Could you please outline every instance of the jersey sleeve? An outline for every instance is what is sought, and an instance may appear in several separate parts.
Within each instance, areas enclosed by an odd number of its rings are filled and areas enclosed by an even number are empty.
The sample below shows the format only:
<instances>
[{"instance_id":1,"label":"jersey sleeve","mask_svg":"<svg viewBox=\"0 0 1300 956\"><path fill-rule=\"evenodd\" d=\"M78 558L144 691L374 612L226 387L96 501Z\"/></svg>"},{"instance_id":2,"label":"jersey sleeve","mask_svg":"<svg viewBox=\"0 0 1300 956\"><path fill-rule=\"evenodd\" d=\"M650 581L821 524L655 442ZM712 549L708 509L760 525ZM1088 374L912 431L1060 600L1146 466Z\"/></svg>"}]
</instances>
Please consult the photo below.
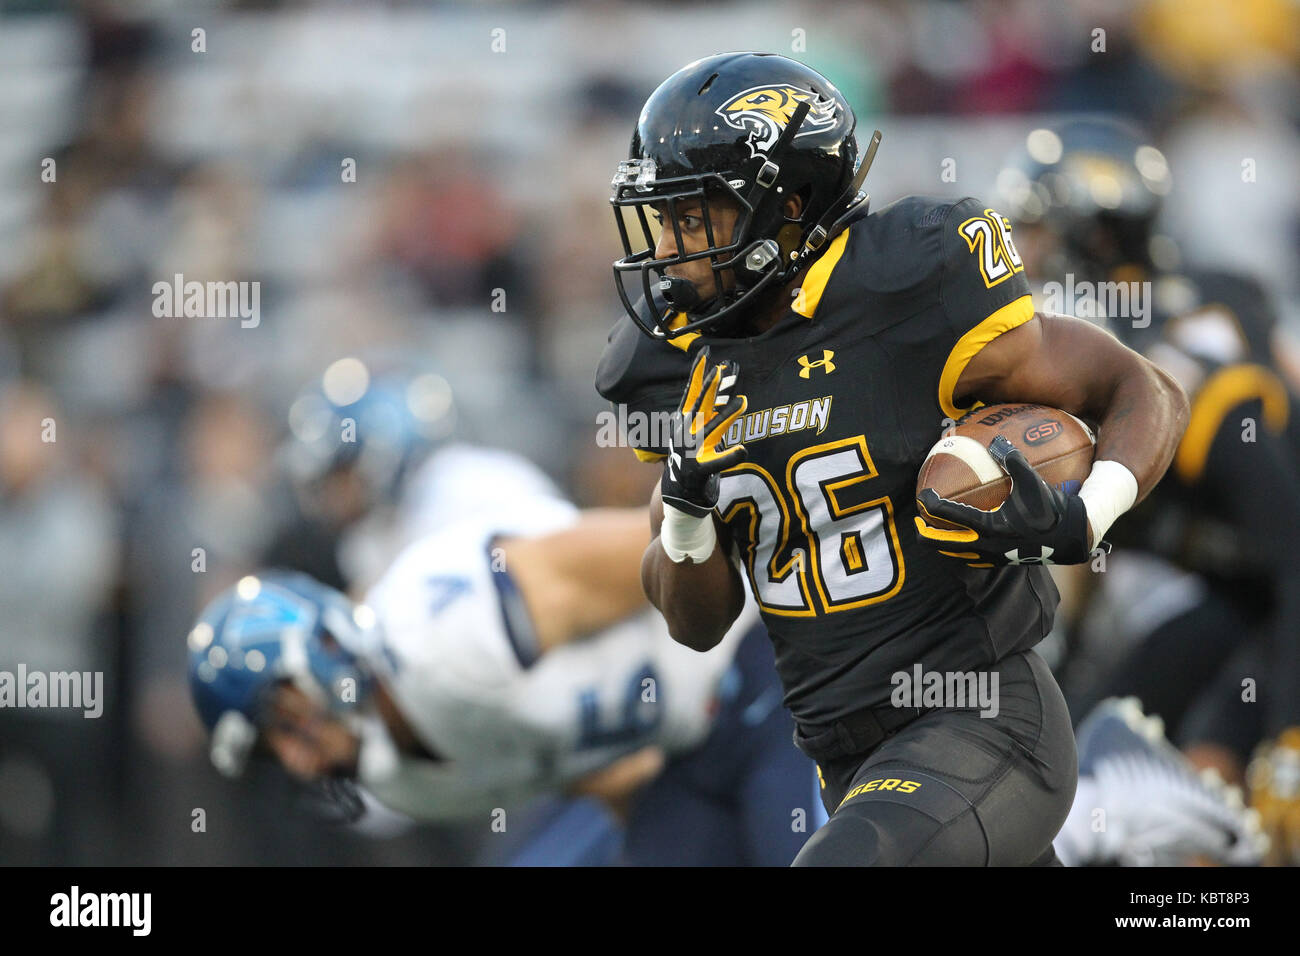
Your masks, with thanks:
<instances>
[{"instance_id":1,"label":"jersey sleeve","mask_svg":"<svg viewBox=\"0 0 1300 956\"><path fill-rule=\"evenodd\" d=\"M508 714L522 677L541 656L527 610L498 552L494 552L494 536L489 526L473 522L424 539L407 549L367 597L384 630L385 642L394 663L390 689L400 710L427 747L452 759L469 759L478 754L499 751L502 758L523 743L519 729L513 726Z\"/></svg>"},{"instance_id":2,"label":"jersey sleeve","mask_svg":"<svg viewBox=\"0 0 1300 956\"><path fill-rule=\"evenodd\" d=\"M698 334L686 334L676 338L659 341L650 339L628 318L623 318L613 328L599 362L596 379L596 390L611 403L611 409L603 414L598 422L600 443L626 443L641 461L659 461L666 455L671 415L677 410L689 371L688 350Z\"/></svg>"},{"instance_id":3,"label":"jersey sleeve","mask_svg":"<svg viewBox=\"0 0 1300 956\"><path fill-rule=\"evenodd\" d=\"M513 452L465 444L451 444L439 449L421 465L403 493L399 514L408 542L435 533L440 529L473 520L495 523L500 532L515 531L530 533L537 529L538 520L549 521L552 514L574 514L577 510L564 499L552 481L532 462Z\"/></svg>"},{"instance_id":4,"label":"jersey sleeve","mask_svg":"<svg viewBox=\"0 0 1300 956\"><path fill-rule=\"evenodd\" d=\"M943 222L939 239L942 262L939 293L942 310L951 342L938 383L938 402L946 415L957 420L974 406L973 397L954 394L957 382L973 358L994 338L1031 320L1035 312L1022 260L1012 241L1010 221L993 208L971 197L952 205Z\"/></svg>"}]
</instances>

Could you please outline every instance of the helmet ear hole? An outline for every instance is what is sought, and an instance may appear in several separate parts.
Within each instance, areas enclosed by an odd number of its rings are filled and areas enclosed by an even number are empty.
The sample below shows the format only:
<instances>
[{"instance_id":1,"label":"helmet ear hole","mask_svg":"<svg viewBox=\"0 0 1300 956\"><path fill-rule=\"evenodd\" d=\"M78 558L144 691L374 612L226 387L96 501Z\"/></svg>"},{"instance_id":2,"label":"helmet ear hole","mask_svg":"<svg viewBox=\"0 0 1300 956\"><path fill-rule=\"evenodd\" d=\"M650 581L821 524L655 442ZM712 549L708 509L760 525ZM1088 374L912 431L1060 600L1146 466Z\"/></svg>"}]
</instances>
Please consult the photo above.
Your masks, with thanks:
<instances>
[{"instance_id":1,"label":"helmet ear hole","mask_svg":"<svg viewBox=\"0 0 1300 956\"><path fill-rule=\"evenodd\" d=\"M798 215L794 219L787 218L787 222L797 222L802 223L806 217L813 189L812 184L806 184L798 190L792 193L790 199L798 198L800 202L800 207Z\"/></svg>"}]
</instances>

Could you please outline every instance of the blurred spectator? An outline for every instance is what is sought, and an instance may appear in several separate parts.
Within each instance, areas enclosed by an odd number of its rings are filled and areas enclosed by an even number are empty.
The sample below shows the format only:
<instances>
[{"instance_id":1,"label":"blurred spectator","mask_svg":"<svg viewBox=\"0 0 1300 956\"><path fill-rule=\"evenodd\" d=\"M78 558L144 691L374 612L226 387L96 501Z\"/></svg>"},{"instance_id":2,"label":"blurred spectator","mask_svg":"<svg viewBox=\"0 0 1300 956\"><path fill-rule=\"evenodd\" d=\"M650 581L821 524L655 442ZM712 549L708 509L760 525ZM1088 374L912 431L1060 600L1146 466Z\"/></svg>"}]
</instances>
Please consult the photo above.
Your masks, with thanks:
<instances>
[{"instance_id":1,"label":"blurred spectator","mask_svg":"<svg viewBox=\"0 0 1300 956\"><path fill-rule=\"evenodd\" d=\"M0 669L20 682L22 672L99 672L99 714L88 718L86 709L50 706L16 709L11 701L0 713L0 846L7 861L46 864L88 862L79 849L84 845L109 845L113 838L107 803L110 750L105 746L118 702L104 699L116 691L109 678L116 663L112 648L97 639L97 628L103 628L118 560L115 515L104 489L92 476L78 471L76 425L67 421L48 392L31 382L17 381L0 389L0 609ZM16 694L26 694L27 686L16 685ZM88 790L99 799L77 797Z\"/></svg>"}]
</instances>

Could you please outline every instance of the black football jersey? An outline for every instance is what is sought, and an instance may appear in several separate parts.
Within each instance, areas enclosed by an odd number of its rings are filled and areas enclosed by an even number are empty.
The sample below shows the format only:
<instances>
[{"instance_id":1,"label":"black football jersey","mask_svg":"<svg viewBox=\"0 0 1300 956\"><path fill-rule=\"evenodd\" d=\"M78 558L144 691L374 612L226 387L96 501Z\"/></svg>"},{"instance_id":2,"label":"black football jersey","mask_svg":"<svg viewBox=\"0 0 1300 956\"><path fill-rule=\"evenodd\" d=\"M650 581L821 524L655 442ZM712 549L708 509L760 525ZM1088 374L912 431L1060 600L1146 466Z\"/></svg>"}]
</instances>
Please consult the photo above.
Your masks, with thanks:
<instances>
[{"instance_id":1,"label":"black football jersey","mask_svg":"<svg viewBox=\"0 0 1300 956\"><path fill-rule=\"evenodd\" d=\"M1278 317L1266 289L1255 279L1238 273L1206 268L1193 268L1182 272L1159 275L1153 281L1153 319L1150 338L1133 344L1141 350L1157 339L1167 341L1195 355L1205 356L1220 364L1247 362L1269 365L1273 362L1271 339Z\"/></svg>"},{"instance_id":2,"label":"black football jersey","mask_svg":"<svg viewBox=\"0 0 1300 956\"><path fill-rule=\"evenodd\" d=\"M774 644L787 705L801 723L822 724L889 700L896 672L976 670L1038 643L1050 628L1059 595L1045 567L974 569L919 542L914 522L916 479L922 461L945 427L986 396L954 396L955 383L973 356L997 335L1030 320L1035 312L1007 220L980 201L908 197L853 222L808 270L787 314L761 336L729 339L687 334L671 340L650 340L626 317L613 329L598 372L597 388L635 423L638 416L676 409L694 353L707 343L714 358L738 363L737 392L747 397L747 413L728 433L727 442L744 442L749 460L722 474L717 514L726 523ZM662 457L653 428L628 428L640 458Z\"/></svg>"},{"instance_id":3,"label":"black football jersey","mask_svg":"<svg viewBox=\"0 0 1300 956\"><path fill-rule=\"evenodd\" d=\"M1270 578L1277 568L1280 545L1271 534L1277 523L1251 521L1254 501L1294 500L1300 480L1295 400L1278 374L1266 364L1249 361L1255 352L1233 347L1237 339L1219 305L1167 320L1160 335L1144 349L1148 357L1179 381L1190 401L1190 417L1169 469L1150 494L1107 534L1114 546L1147 551L1214 581L1237 583L1249 578Z\"/></svg>"},{"instance_id":4,"label":"black football jersey","mask_svg":"<svg viewBox=\"0 0 1300 956\"><path fill-rule=\"evenodd\" d=\"M1151 350L1152 346L1172 346L1203 365L1218 377L1201 405L1202 413L1195 412L1187 432L1195 439L1215 431L1202 423L1205 408L1222 406L1221 393L1228 391L1270 399L1265 407L1274 422L1284 421L1285 439L1296 462L1300 467L1300 403L1280 375L1272 339L1279 317L1267 291L1256 279L1236 273L1209 269L1192 269L1180 274L1163 276L1156 280L1154 336L1146 347L1135 346L1159 359ZM1253 366L1255 382L1246 384L1247 374L1239 371L1227 376L1218 375L1221 367ZM1186 461L1193 456L1185 450L1175 462L1175 469L1187 478ZM1202 385L1198 375L1190 382L1179 379L1192 398ZM1286 391L1285 409L1281 409L1276 398L1279 389ZM1224 378L1235 379L1235 385L1224 388ZM1172 288L1173 294L1162 295L1160 290Z\"/></svg>"}]
</instances>

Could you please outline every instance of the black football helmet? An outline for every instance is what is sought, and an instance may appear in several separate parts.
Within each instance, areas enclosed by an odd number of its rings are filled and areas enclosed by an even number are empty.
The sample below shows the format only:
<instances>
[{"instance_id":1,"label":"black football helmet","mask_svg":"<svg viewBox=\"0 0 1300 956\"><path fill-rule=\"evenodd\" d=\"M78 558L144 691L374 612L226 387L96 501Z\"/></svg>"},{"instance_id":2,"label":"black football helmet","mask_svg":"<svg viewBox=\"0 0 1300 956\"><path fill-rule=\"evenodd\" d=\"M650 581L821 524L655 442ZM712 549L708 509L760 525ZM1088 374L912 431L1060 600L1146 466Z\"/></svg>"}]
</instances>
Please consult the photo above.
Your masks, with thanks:
<instances>
[{"instance_id":1,"label":"black football helmet","mask_svg":"<svg viewBox=\"0 0 1300 956\"><path fill-rule=\"evenodd\" d=\"M1152 248L1154 224L1171 183L1167 161L1148 135L1138 128L1110 117L1086 117L1031 131L1000 171L997 186L1001 208L1018 224L1041 224L1060 237L1066 261L1048 266L1052 272L1079 271L1090 277L1103 277L1122 265L1135 265L1148 269L1153 265Z\"/></svg>"},{"instance_id":2,"label":"black football helmet","mask_svg":"<svg viewBox=\"0 0 1300 956\"><path fill-rule=\"evenodd\" d=\"M619 163L610 198L625 253L613 266L617 289L627 312L647 335L666 338L707 328L717 331L768 293L777 291L825 247L826 240L851 209L860 209L865 197L858 191L880 137L877 132L861 168L855 132L856 118L845 98L826 78L800 62L778 55L734 51L695 61L668 78L647 100L634 131L628 160ZM679 211L685 201L701 203L707 248L684 255ZM715 283L712 297L701 295L687 279L666 275L666 266L708 257ZM709 201L731 200L740 210L730 242L718 244L709 210ZM647 220L646 207L662 205L663 228L674 230L677 255L654 259L657 241ZM785 218L784 203L797 194L804 203L798 220ZM667 325L675 312L685 312L687 321L672 330ZM628 291L627 275L640 277L640 290ZM727 289L723 274L730 271L734 281Z\"/></svg>"}]
</instances>

